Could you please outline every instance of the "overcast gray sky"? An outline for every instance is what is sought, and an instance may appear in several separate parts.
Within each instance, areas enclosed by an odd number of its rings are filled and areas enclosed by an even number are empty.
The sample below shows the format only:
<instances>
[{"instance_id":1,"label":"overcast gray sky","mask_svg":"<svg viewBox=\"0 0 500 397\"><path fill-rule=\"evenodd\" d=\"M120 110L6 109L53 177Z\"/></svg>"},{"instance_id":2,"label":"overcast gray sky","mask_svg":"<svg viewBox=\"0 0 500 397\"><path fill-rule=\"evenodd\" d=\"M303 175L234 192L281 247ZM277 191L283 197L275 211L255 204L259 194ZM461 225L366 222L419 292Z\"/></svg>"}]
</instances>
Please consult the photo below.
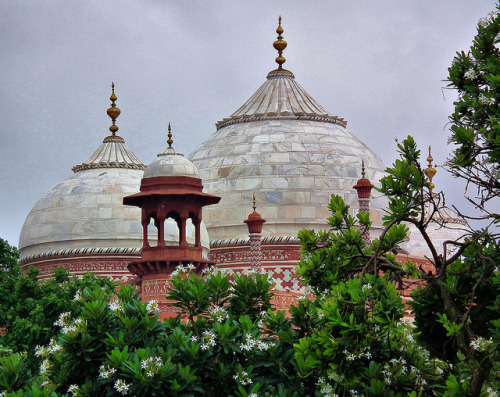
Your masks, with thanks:
<instances>
[{"instance_id":1,"label":"overcast gray sky","mask_svg":"<svg viewBox=\"0 0 500 397\"><path fill-rule=\"evenodd\" d=\"M23 222L36 201L54 185L71 175L71 167L87 160L108 133L110 121L105 112L109 106L110 84L114 80L122 115L118 118L119 134L146 165L166 146L166 125L171 121L176 150L187 155L215 131L214 123L235 111L265 80L266 74L275 67L272 43L276 38L277 16L283 15L284 38L288 43L285 67L294 73L298 82L325 108L348 121L348 129L364 141L389 165L396 157L394 138L412 134L423 149L432 143L434 160L441 165L448 155L446 123L456 94L444 89L447 70L456 51L469 49L476 31L477 20L495 8L495 2L490 0L348 1L194 1L142 0L33 1L1 0L0 8L0 152L3 169L0 175L0 236L16 246ZM447 203L461 202L462 188L440 169L435 179L437 190L449 191Z\"/></svg>"}]
</instances>

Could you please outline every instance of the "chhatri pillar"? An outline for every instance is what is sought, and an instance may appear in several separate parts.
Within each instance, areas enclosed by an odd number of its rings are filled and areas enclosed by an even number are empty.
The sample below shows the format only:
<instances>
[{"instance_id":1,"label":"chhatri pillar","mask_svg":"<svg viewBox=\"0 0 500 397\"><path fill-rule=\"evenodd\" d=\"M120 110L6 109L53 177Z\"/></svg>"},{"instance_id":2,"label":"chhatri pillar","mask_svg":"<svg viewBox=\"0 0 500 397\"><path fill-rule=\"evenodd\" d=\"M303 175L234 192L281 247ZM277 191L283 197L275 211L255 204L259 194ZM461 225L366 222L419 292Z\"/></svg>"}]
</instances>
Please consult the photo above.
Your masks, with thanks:
<instances>
[{"instance_id":1,"label":"chhatri pillar","mask_svg":"<svg viewBox=\"0 0 500 397\"><path fill-rule=\"evenodd\" d=\"M143 242L141 259L130 263L127 267L131 273L137 276L140 285L142 299L146 301L157 300L163 317L170 317L175 315L166 297L170 283L171 273L179 266L190 266L195 274L200 274L202 270L213 263L202 256L201 234L202 207L218 203L221 198L202 192L203 186L196 166L173 149L171 129L169 124L168 129L168 148L162 153L158 154L156 159L146 168L141 183L140 192L123 198L123 204L140 207L142 211L142 218ZM165 235L166 219L174 219L178 229L178 242L166 241ZM186 228L190 219L195 230L194 244L188 244ZM155 233L150 233L153 228Z\"/></svg>"},{"instance_id":2,"label":"chhatri pillar","mask_svg":"<svg viewBox=\"0 0 500 397\"><path fill-rule=\"evenodd\" d=\"M359 212L370 212L370 197L371 191L374 186L365 176L365 169L364 160L362 160L362 178L357 181L357 184L353 188L357 190L359 207ZM368 245L371 244L370 233L369 228L368 228L360 224L360 228L361 234L363 239Z\"/></svg>"},{"instance_id":3,"label":"chhatri pillar","mask_svg":"<svg viewBox=\"0 0 500 397\"><path fill-rule=\"evenodd\" d=\"M260 214L256 212L256 202L255 193L253 193L253 212L242 222L246 223L249 231L250 249L250 257L251 271L255 273L261 273L262 271L261 264L262 260L261 237L262 227L266 220L262 218Z\"/></svg>"}]
</instances>

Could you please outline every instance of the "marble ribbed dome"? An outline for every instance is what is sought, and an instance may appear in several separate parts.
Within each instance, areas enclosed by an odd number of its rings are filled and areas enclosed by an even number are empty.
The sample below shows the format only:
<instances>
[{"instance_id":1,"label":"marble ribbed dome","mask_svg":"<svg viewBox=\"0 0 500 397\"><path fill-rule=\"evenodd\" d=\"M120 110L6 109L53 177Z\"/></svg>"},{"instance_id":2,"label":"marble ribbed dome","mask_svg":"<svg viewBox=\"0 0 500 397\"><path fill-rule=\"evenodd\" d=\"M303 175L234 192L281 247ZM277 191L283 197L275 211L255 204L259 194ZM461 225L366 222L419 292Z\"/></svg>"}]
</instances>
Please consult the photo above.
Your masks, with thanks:
<instances>
[{"instance_id":1,"label":"marble ribbed dome","mask_svg":"<svg viewBox=\"0 0 500 397\"><path fill-rule=\"evenodd\" d=\"M326 221L328 214L327 207L331 193L341 194L353 208L358 208L358 199L353 187L361 175L361 161L365 161L367 176L375 184L382 177L385 167L380 158L346 128L346 121L329 113L296 82L293 73L283 69L278 69L269 73L266 81L246 103L230 116L216 123L217 130L209 139L194 150L189 157L198 168L206 191L223 197L218 205L205 210L204 217L211 239L222 239L244 237L248 232L242 222L250 211L252 193L256 192L259 211L267 221L263 230L263 236L296 235L301 228L323 229L328 227ZM386 204L384 199L375 199L371 201L372 220L380 225L381 209Z\"/></svg>"}]
</instances>

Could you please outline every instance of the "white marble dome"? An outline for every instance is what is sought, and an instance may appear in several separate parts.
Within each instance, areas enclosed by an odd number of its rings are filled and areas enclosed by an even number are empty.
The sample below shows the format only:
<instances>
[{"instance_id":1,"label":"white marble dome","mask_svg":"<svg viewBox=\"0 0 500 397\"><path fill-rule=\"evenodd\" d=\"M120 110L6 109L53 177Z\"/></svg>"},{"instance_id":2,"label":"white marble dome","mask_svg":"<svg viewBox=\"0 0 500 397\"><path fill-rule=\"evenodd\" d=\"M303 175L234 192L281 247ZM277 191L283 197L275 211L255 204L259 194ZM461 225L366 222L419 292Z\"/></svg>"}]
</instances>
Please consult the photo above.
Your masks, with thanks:
<instances>
[{"instance_id":1,"label":"white marble dome","mask_svg":"<svg viewBox=\"0 0 500 397\"><path fill-rule=\"evenodd\" d=\"M204 217L211 239L241 238L248 235L247 227L242 222L251 210L252 194L256 192L258 211L267 221L264 225L263 236L296 236L300 228L318 229L328 228L326 220L329 215L327 207L332 193L342 195L355 211L358 206L357 194L353 187L361 176L361 161L365 162L367 177L376 185L386 169L381 159L346 128L346 122L342 119L332 115L320 105L296 82L292 73L282 68L269 73L266 81L247 102L229 117L217 123L217 131L188 156L198 168L207 192L221 196L220 204L205 209ZM376 225L380 225L381 209L387 205L385 199L371 199L371 217Z\"/></svg>"},{"instance_id":2,"label":"white marble dome","mask_svg":"<svg viewBox=\"0 0 500 397\"><path fill-rule=\"evenodd\" d=\"M123 197L139 192L145 166L125 144L122 138L115 136L105 138L103 143L88 161L73 168L74 174L55 186L43 197L35 205L28 215L21 232L19 246L23 262L33 259L61 255L72 255L85 253L86 249L108 248L117 253L138 252L142 245L141 213L139 208L123 205ZM167 243L178 242L178 229L175 221L169 220L166 225L165 238ZM202 245L206 254L209 248L209 238L205 227L202 223L201 234ZM187 242L194 245L194 226L187 226Z\"/></svg>"},{"instance_id":3,"label":"white marble dome","mask_svg":"<svg viewBox=\"0 0 500 397\"><path fill-rule=\"evenodd\" d=\"M158 154L156 159L148 165L144 173L144 178L172 176L183 176L187 177L200 178L199 172L195 165L181 154L177 153L170 147L163 153Z\"/></svg>"}]
</instances>

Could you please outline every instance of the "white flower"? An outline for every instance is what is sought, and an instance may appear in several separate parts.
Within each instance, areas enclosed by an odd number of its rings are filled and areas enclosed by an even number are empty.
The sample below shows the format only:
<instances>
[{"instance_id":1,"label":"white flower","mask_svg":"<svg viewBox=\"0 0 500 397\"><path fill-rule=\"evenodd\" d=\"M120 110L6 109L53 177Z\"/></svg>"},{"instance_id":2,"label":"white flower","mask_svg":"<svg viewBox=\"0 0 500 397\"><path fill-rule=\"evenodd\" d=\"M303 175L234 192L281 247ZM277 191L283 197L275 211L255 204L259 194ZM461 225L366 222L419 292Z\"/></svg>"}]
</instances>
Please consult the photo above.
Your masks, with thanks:
<instances>
[{"instance_id":1,"label":"white flower","mask_svg":"<svg viewBox=\"0 0 500 397\"><path fill-rule=\"evenodd\" d=\"M468 69L464 74L464 78L472 81L476 79L478 75L473 69Z\"/></svg>"},{"instance_id":2,"label":"white flower","mask_svg":"<svg viewBox=\"0 0 500 397\"><path fill-rule=\"evenodd\" d=\"M78 393L78 389L79 389L78 385L74 384L72 384L68 389L68 393L70 393L74 396L76 396Z\"/></svg>"},{"instance_id":3,"label":"white flower","mask_svg":"<svg viewBox=\"0 0 500 397\"><path fill-rule=\"evenodd\" d=\"M481 27L486 28L489 24L489 22L487 18L485 17L483 17L479 19L478 24Z\"/></svg>"},{"instance_id":4,"label":"white flower","mask_svg":"<svg viewBox=\"0 0 500 397\"><path fill-rule=\"evenodd\" d=\"M35 348L35 356L38 357L43 356L45 353L46 352L45 347L38 345Z\"/></svg>"},{"instance_id":5,"label":"white flower","mask_svg":"<svg viewBox=\"0 0 500 397\"><path fill-rule=\"evenodd\" d=\"M41 365L40 366L40 373L43 374L50 368L50 363L48 359L44 359L46 360L43 360Z\"/></svg>"},{"instance_id":6,"label":"white flower","mask_svg":"<svg viewBox=\"0 0 500 397\"><path fill-rule=\"evenodd\" d=\"M62 332L65 334L67 334L69 332L76 332L77 330L78 329L74 326L65 326L62 328Z\"/></svg>"},{"instance_id":7,"label":"white flower","mask_svg":"<svg viewBox=\"0 0 500 397\"><path fill-rule=\"evenodd\" d=\"M215 338L215 334L211 331L207 330L203 332L203 335L201 341L202 342L201 347L202 350L207 350L211 347L213 347L216 345Z\"/></svg>"},{"instance_id":8,"label":"white flower","mask_svg":"<svg viewBox=\"0 0 500 397\"><path fill-rule=\"evenodd\" d=\"M151 314L152 314L159 310L158 301L154 300L152 300L148 302L146 308L147 312Z\"/></svg>"},{"instance_id":9,"label":"white flower","mask_svg":"<svg viewBox=\"0 0 500 397\"><path fill-rule=\"evenodd\" d=\"M488 340L482 337L477 337L475 340L471 341L470 346L475 350L480 351L478 352L486 351L487 349L493 342L492 337Z\"/></svg>"},{"instance_id":10,"label":"white flower","mask_svg":"<svg viewBox=\"0 0 500 397\"><path fill-rule=\"evenodd\" d=\"M490 97L488 97L485 95L481 93L479 96L479 102L485 105L493 105L495 102L494 98Z\"/></svg>"},{"instance_id":11,"label":"white flower","mask_svg":"<svg viewBox=\"0 0 500 397\"><path fill-rule=\"evenodd\" d=\"M104 379L108 379L111 375L117 372L118 371L114 368L109 368L107 371L106 369L107 367L103 365L102 364L99 370L100 372L99 377Z\"/></svg>"},{"instance_id":12,"label":"white flower","mask_svg":"<svg viewBox=\"0 0 500 397\"><path fill-rule=\"evenodd\" d=\"M198 341L198 337L194 335L189 339L193 342L197 342Z\"/></svg>"},{"instance_id":13,"label":"white flower","mask_svg":"<svg viewBox=\"0 0 500 397\"><path fill-rule=\"evenodd\" d=\"M236 381L242 385L248 385L253 383L253 381L252 379L248 377L248 373L246 371L242 371L233 376L233 377Z\"/></svg>"},{"instance_id":14,"label":"white flower","mask_svg":"<svg viewBox=\"0 0 500 397\"><path fill-rule=\"evenodd\" d=\"M126 384L125 380L119 379L115 382L114 387L120 394L126 395L128 393L130 386L131 385Z\"/></svg>"},{"instance_id":15,"label":"white flower","mask_svg":"<svg viewBox=\"0 0 500 397\"><path fill-rule=\"evenodd\" d=\"M117 302L109 302L108 305L109 309L114 312L121 311L123 311L123 308L120 303L116 301Z\"/></svg>"},{"instance_id":16,"label":"white flower","mask_svg":"<svg viewBox=\"0 0 500 397\"><path fill-rule=\"evenodd\" d=\"M59 319L54 322L54 325L57 326L63 327L64 326L69 322L69 317L71 316L71 312L65 312L60 314Z\"/></svg>"},{"instance_id":17,"label":"white flower","mask_svg":"<svg viewBox=\"0 0 500 397\"><path fill-rule=\"evenodd\" d=\"M81 298L83 298L80 290L77 290L73 299L75 301L79 301L83 299Z\"/></svg>"},{"instance_id":18,"label":"white flower","mask_svg":"<svg viewBox=\"0 0 500 397\"><path fill-rule=\"evenodd\" d=\"M218 306L214 306L209 309L209 312L213 319L218 322L222 322L227 319L229 318L229 316L227 312L223 307Z\"/></svg>"}]
</instances>

